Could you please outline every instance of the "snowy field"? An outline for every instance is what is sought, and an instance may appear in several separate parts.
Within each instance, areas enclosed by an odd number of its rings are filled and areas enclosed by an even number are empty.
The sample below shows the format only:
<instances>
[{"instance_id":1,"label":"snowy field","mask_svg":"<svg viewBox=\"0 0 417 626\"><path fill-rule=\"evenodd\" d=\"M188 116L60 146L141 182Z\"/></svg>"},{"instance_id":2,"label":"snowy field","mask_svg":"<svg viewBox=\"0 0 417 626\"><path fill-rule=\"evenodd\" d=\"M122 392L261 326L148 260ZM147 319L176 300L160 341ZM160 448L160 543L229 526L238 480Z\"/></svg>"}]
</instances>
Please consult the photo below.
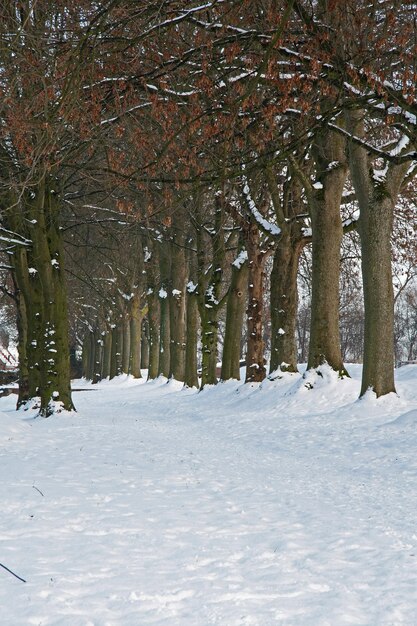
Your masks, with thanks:
<instances>
[{"instance_id":1,"label":"snowy field","mask_svg":"<svg viewBox=\"0 0 417 626\"><path fill-rule=\"evenodd\" d=\"M147 384L124 377L95 387L78 380L74 387L87 390L73 395L78 412L42 419L13 411L15 396L0 399L0 455L1 482L0 562L27 581L22 582L0 567L0 626L206 626L214 624L224 626L342 626L347 625L388 626L417 624L417 366L406 366L397 371L398 397L393 395L377 401L371 396L357 402L360 370L352 365L353 380L338 381L326 375L309 391L300 376L290 375L257 388L229 382L199 393L162 380Z\"/></svg>"}]
</instances>

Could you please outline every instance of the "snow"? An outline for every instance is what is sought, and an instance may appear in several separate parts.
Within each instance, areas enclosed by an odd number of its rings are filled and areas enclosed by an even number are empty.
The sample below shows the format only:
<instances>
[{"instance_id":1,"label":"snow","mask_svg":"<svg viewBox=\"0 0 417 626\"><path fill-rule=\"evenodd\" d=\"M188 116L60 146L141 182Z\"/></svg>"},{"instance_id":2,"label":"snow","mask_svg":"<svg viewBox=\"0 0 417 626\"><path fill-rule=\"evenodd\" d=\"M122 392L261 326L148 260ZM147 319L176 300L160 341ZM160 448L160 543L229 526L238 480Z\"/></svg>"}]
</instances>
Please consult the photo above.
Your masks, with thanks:
<instances>
[{"instance_id":1,"label":"snow","mask_svg":"<svg viewBox=\"0 0 417 626\"><path fill-rule=\"evenodd\" d=\"M389 152L390 156L396 156L400 154L409 144L410 142L410 138L406 135L402 135L402 136L398 142L398 144Z\"/></svg>"},{"instance_id":2,"label":"snow","mask_svg":"<svg viewBox=\"0 0 417 626\"><path fill-rule=\"evenodd\" d=\"M403 115L407 121L408 122L413 125L417 125L417 116L414 114L398 106L390 106L387 111L388 115L394 115L396 114Z\"/></svg>"},{"instance_id":3,"label":"snow","mask_svg":"<svg viewBox=\"0 0 417 626\"><path fill-rule=\"evenodd\" d=\"M359 402L360 366L347 366L353 378L340 380L327 368L304 379L300 375L281 372L275 380L246 386L235 381L206 388L200 393L163 378L147 383L125 376L96 385L76 380L74 398L78 413L34 419L29 411L13 411L16 396L0 398L1 485L0 562L23 579L25 583L0 567L0 623L9 626L35 625L50 626L242 626L282 626L413 625L417 608L417 488L417 366L404 366L397 371L397 392L378 400L370 392Z\"/></svg>"},{"instance_id":4,"label":"snow","mask_svg":"<svg viewBox=\"0 0 417 626\"><path fill-rule=\"evenodd\" d=\"M244 184L243 189L243 194L245 195L246 199L250 212L254 218L257 223L266 231L272 235L277 236L281 233L281 229L275 224L270 222L266 219L263 216L256 206L255 202L252 198L249 186L247 180L244 175L242 178Z\"/></svg>"},{"instance_id":5,"label":"snow","mask_svg":"<svg viewBox=\"0 0 417 626\"><path fill-rule=\"evenodd\" d=\"M236 267L237 269L241 269L243 265L248 259L248 254L246 250L241 250L236 258L232 263L232 265Z\"/></svg>"}]
</instances>

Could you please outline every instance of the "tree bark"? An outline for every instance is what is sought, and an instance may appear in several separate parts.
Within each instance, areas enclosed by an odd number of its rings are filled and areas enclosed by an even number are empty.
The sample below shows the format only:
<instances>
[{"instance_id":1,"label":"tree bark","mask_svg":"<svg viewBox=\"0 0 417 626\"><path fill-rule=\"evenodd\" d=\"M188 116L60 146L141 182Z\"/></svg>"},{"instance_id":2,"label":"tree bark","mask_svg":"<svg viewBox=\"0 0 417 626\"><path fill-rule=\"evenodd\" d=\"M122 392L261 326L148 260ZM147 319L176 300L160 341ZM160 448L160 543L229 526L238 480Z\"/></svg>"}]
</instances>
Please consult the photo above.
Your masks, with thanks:
<instances>
[{"instance_id":1,"label":"tree bark","mask_svg":"<svg viewBox=\"0 0 417 626\"><path fill-rule=\"evenodd\" d=\"M205 261L206 253L205 246L201 233L197 233L198 262L199 270L199 282L198 286L200 319L201 323L202 363L202 373L201 388L208 384L217 384L218 380L216 372L218 351L218 323L220 309L222 304L221 291L223 275L223 268L225 255L223 226L224 208L222 202L216 197L214 232L210 235L212 255L210 272L205 269Z\"/></svg>"},{"instance_id":2,"label":"tree bark","mask_svg":"<svg viewBox=\"0 0 417 626\"><path fill-rule=\"evenodd\" d=\"M350 141L349 151L351 174L360 209L358 227L361 243L362 269L365 317L363 371L360 395L361 397L370 389L374 391L378 397L395 391L394 372L394 294L393 294L391 241L395 203L403 180L409 167L408 162L400 165L389 164L384 179L374 177L365 148ZM357 136L364 137L363 112L353 111L346 114L350 130Z\"/></svg>"},{"instance_id":3,"label":"tree bark","mask_svg":"<svg viewBox=\"0 0 417 626\"><path fill-rule=\"evenodd\" d=\"M307 369L315 369L325 362L341 376L347 375L343 362L341 352L339 324L339 300L340 250L343 232L340 208L342 195L347 173L347 163L345 151L345 140L334 132L324 128L315 138L313 153L316 164L316 176L319 189L312 190L308 195L312 225L312 298L309 354Z\"/></svg>"},{"instance_id":4,"label":"tree bark","mask_svg":"<svg viewBox=\"0 0 417 626\"><path fill-rule=\"evenodd\" d=\"M275 250L270 280L271 336L271 349L270 374L279 369L283 371L297 372L297 364L298 358L296 336L298 305L298 290L297 281L299 261L302 249L310 241L304 231L305 209L302 196L302 183L290 168L281 193L278 187L275 173L273 167L269 165L265 172L266 178L278 225L281 231Z\"/></svg>"},{"instance_id":5,"label":"tree bark","mask_svg":"<svg viewBox=\"0 0 417 626\"><path fill-rule=\"evenodd\" d=\"M162 375L169 378L170 374L170 355L171 343L170 320L170 302L172 289L171 288L171 269L170 246L168 242L163 242L160 247L159 259L160 267L160 284L159 297L160 319L160 324L159 369L158 374Z\"/></svg>"},{"instance_id":6,"label":"tree bark","mask_svg":"<svg viewBox=\"0 0 417 626\"><path fill-rule=\"evenodd\" d=\"M86 379L92 381L94 377L95 359L96 339L95 335L93 331L89 330L87 334L86 350L87 354L86 365Z\"/></svg>"},{"instance_id":7,"label":"tree bark","mask_svg":"<svg viewBox=\"0 0 417 626\"><path fill-rule=\"evenodd\" d=\"M362 267L365 318L364 331L364 349L362 382L360 396L364 395L368 389L372 389L378 397L391 392L395 392L394 373L394 300L391 263L391 240L393 221L393 203L390 197L381 197L375 188L368 210L362 211L359 223L359 231L361 239Z\"/></svg>"},{"instance_id":8,"label":"tree bark","mask_svg":"<svg viewBox=\"0 0 417 626\"><path fill-rule=\"evenodd\" d=\"M248 266L247 257L232 264L232 272L231 281L227 298L226 324L222 358L221 379L223 381L230 379L240 380L240 366L241 348L242 330L244 319L247 298L249 267Z\"/></svg>"},{"instance_id":9,"label":"tree bark","mask_svg":"<svg viewBox=\"0 0 417 626\"><path fill-rule=\"evenodd\" d=\"M130 358L131 374L136 378L141 378L141 338L142 317L140 297L137 292L132 298L131 307L131 312L130 333L131 337L130 350Z\"/></svg>"},{"instance_id":10,"label":"tree bark","mask_svg":"<svg viewBox=\"0 0 417 626\"><path fill-rule=\"evenodd\" d=\"M130 317L126 312L123 318L122 327L123 339L122 346L123 344L121 363L122 372L129 375L130 369L131 341L130 326Z\"/></svg>"},{"instance_id":11,"label":"tree bark","mask_svg":"<svg viewBox=\"0 0 417 626\"><path fill-rule=\"evenodd\" d=\"M197 370L197 355L198 333L198 327L199 323L197 295L194 290L190 291L188 289L187 296L187 305L186 316L187 320L186 331L185 373L184 380L184 385L191 388L194 387L198 388L199 384Z\"/></svg>"},{"instance_id":12,"label":"tree bark","mask_svg":"<svg viewBox=\"0 0 417 626\"><path fill-rule=\"evenodd\" d=\"M145 369L149 369L149 326L148 319L145 317L142 322L141 337L141 368Z\"/></svg>"},{"instance_id":13,"label":"tree bark","mask_svg":"<svg viewBox=\"0 0 417 626\"><path fill-rule=\"evenodd\" d=\"M297 355L296 330L298 299L297 277L300 254L304 244L299 235L299 226L284 229L275 251L270 280L271 326L271 350L270 373L280 369L284 371L297 372Z\"/></svg>"},{"instance_id":14,"label":"tree bark","mask_svg":"<svg viewBox=\"0 0 417 626\"><path fill-rule=\"evenodd\" d=\"M246 383L255 382L262 382L266 375L266 370L264 362L263 313L264 277L264 266L266 258L265 254L260 250L260 235L258 226L254 223L250 223L246 233L246 243L248 255L248 265L249 269L248 276L247 339L246 368Z\"/></svg>"},{"instance_id":15,"label":"tree bark","mask_svg":"<svg viewBox=\"0 0 417 626\"><path fill-rule=\"evenodd\" d=\"M112 334L111 330L107 330L107 331L104 337L104 344L102 364L102 379L110 378L111 366L112 342Z\"/></svg>"},{"instance_id":16,"label":"tree bark","mask_svg":"<svg viewBox=\"0 0 417 626\"><path fill-rule=\"evenodd\" d=\"M58 195L49 189L48 182L44 176L38 184L34 198L27 199L28 213L32 226L32 240L34 269L33 286L41 297L40 309L36 311L38 335L36 342L36 355L39 371L40 415L47 417L55 412L58 402L66 410L74 410L71 397L67 305L64 277L62 237L58 222Z\"/></svg>"},{"instance_id":17,"label":"tree bark","mask_svg":"<svg viewBox=\"0 0 417 626\"><path fill-rule=\"evenodd\" d=\"M94 361L92 381L96 385L101 379L102 368L103 348L103 338L101 333L99 329L97 328L94 333L94 342L95 346L94 353Z\"/></svg>"},{"instance_id":18,"label":"tree bark","mask_svg":"<svg viewBox=\"0 0 417 626\"><path fill-rule=\"evenodd\" d=\"M185 324L186 302L185 294L187 275L187 268L185 254L185 238L178 226L173 229L173 241L171 247L171 285L172 291L170 297L170 321L171 337L170 360L170 377L180 381L184 381L185 375Z\"/></svg>"},{"instance_id":19,"label":"tree bark","mask_svg":"<svg viewBox=\"0 0 417 626\"><path fill-rule=\"evenodd\" d=\"M122 324L120 319L118 319L116 324L112 328L111 355L110 378L111 380L122 373L122 364L121 360L123 345L123 331Z\"/></svg>"},{"instance_id":20,"label":"tree bark","mask_svg":"<svg viewBox=\"0 0 417 626\"><path fill-rule=\"evenodd\" d=\"M160 300L157 291L156 269L158 262L157 256L155 258L156 246L152 247L152 243L149 239L149 252L145 259L147 283L148 327L149 325L149 357L148 380L157 378L159 373L159 358L160 348L159 344L160 336Z\"/></svg>"}]
</instances>

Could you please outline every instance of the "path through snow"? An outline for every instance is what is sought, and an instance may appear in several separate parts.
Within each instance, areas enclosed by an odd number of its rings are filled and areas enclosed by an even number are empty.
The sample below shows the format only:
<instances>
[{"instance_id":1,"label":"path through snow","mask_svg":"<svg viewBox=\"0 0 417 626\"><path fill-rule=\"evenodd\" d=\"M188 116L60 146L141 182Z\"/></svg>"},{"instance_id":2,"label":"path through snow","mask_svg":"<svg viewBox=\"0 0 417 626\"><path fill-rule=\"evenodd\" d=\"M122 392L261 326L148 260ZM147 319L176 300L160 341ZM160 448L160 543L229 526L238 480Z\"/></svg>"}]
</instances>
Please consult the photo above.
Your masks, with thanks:
<instances>
[{"instance_id":1,"label":"path through snow","mask_svg":"<svg viewBox=\"0 0 417 626\"><path fill-rule=\"evenodd\" d=\"M330 377L318 381L314 390L306 390L298 376L288 376L257 388L230 382L198 393L161 380L147 384L126 378L100 384L94 391L74 394L79 413L34 420L25 413L14 413L12 397L0 399L0 455L1 483L0 561L28 581L24 584L0 568L0 624L7 626L209 626L283 626L415 625L417 617L417 366L407 366L398 371L400 398L393 396L377 401L370 396L357 403L359 370L353 366L354 380L335 381Z\"/></svg>"}]
</instances>

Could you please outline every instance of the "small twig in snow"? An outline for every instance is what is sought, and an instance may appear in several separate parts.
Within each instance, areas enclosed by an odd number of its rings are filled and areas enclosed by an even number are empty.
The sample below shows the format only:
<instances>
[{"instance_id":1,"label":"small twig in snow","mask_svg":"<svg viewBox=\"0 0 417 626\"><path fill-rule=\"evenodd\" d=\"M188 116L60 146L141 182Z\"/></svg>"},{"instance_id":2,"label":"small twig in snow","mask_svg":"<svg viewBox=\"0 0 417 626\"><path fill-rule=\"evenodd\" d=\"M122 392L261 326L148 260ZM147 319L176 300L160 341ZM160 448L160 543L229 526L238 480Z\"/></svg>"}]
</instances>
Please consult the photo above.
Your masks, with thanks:
<instances>
[{"instance_id":1,"label":"small twig in snow","mask_svg":"<svg viewBox=\"0 0 417 626\"><path fill-rule=\"evenodd\" d=\"M26 583L27 581L19 576L7 567L1 563L0 562L0 567L1 567L18 579L23 582Z\"/></svg>"},{"instance_id":2,"label":"small twig in snow","mask_svg":"<svg viewBox=\"0 0 417 626\"><path fill-rule=\"evenodd\" d=\"M40 489L33 485L32 487L40 493L40 495L44 497L44 494L43 493Z\"/></svg>"}]
</instances>

